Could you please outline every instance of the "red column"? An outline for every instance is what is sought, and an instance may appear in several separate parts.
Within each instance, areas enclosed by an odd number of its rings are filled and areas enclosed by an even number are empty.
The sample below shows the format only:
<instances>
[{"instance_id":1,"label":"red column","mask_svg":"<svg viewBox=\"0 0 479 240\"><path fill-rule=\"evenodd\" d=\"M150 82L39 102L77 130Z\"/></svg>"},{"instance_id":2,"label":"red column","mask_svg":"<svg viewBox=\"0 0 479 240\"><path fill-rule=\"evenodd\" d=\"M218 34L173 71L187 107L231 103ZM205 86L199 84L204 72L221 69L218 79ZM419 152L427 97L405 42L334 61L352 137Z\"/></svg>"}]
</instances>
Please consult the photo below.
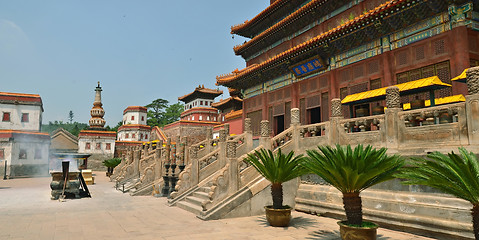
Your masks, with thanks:
<instances>
[{"instance_id":1,"label":"red column","mask_svg":"<svg viewBox=\"0 0 479 240\"><path fill-rule=\"evenodd\" d=\"M461 74L465 69L470 67L470 64L468 32L467 28L464 26L460 27L456 27L451 30L449 39L451 40L449 44L449 51L452 53L450 65L451 69L451 79ZM457 82L453 82L453 95L462 94L467 94L467 85L463 83Z\"/></svg>"}]
</instances>

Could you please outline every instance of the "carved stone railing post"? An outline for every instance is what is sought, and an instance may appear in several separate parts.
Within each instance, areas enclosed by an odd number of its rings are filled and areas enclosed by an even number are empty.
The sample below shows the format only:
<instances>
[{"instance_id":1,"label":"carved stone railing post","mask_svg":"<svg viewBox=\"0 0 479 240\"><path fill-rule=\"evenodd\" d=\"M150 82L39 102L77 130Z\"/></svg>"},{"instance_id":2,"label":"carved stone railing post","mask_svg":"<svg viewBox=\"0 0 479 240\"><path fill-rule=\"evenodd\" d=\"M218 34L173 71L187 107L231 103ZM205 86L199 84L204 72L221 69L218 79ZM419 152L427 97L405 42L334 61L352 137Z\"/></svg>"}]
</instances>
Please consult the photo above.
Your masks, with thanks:
<instances>
[{"instance_id":1,"label":"carved stone railing post","mask_svg":"<svg viewBox=\"0 0 479 240\"><path fill-rule=\"evenodd\" d=\"M170 166L171 172L170 181L170 185L169 194L175 190L175 188L177 180L177 175L176 177L175 172L177 165L177 151L176 151L179 141L177 140L174 145L173 143L171 146L171 162ZM168 197L170 197L169 195Z\"/></svg>"},{"instance_id":2,"label":"carved stone railing post","mask_svg":"<svg viewBox=\"0 0 479 240\"><path fill-rule=\"evenodd\" d=\"M263 146L266 149L271 149L270 136L269 120L262 120L260 123L260 131L261 135L259 140L259 144Z\"/></svg>"},{"instance_id":3,"label":"carved stone railing post","mask_svg":"<svg viewBox=\"0 0 479 240\"><path fill-rule=\"evenodd\" d=\"M229 141L226 143L227 153L227 160L229 167L229 186L228 190L229 194L232 194L239 190L239 180L240 179L239 174L238 162L236 154L237 143L234 141Z\"/></svg>"},{"instance_id":4,"label":"carved stone railing post","mask_svg":"<svg viewBox=\"0 0 479 240\"><path fill-rule=\"evenodd\" d=\"M391 86L386 89L386 106L387 108L385 112L385 121L382 125L383 130L385 133L385 140L386 146L390 149L397 149L399 146L399 118L398 113L402 111L399 88L396 86Z\"/></svg>"},{"instance_id":5,"label":"carved stone railing post","mask_svg":"<svg viewBox=\"0 0 479 240\"><path fill-rule=\"evenodd\" d=\"M294 149L296 149L296 150L300 149L300 128L299 130L300 122L300 110L297 108L293 108L289 111L291 111L291 127L293 128L292 131L292 140Z\"/></svg>"},{"instance_id":6,"label":"carved stone railing post","mask_svg":"<svg viewBox=\"0 0 479 240\"><path fill-rule=\"evenodd\" d=\"M466 106L467 126L469 138L469 144L474 145L479 145L479 67L473 67L468 69L466 73L466 77L467 77L466 81L468 88L469 95L466 96Z\"/></svg>"},{"instance_id":7,"label":"carved stone railing post","mask_svg":"<svg viewBox=\"0 0 479 240\"><path fill-rule=\"evenodd\" d=\"M246 135L245 136L246 152L248 152L253 149L253 136L252 132L251 119L249 118L245 118L244 123L244 131Z\"/></svg>"},{"instance_id":8,"label":"carved stone railing post","mask_svg":"<svg viewBox=\"0 0 479 240\"><path fill-rule=\"evenodd\" d=\"M340 131L344 130L343 129L339 122L343 117L341 101L339 98L335 98L331 100L331 108L330 129L328 138L329 142L330 145L334 145L340 143L339 139Z\"/></svg>"},{"instance_id":9,"label":"carved stone railing post","mask_svg":"<svg viewBox=\"0 0 479 240\"><path fill-rule=\"evenodd\" d=\"M191 164L191 177L192 185L195 185L199 183L199 164L198 153L199 147L195 146L191 146L193 147L190 147L190 154L191 160L190 158Z\"/></svg>"},{"instance_id":10,"label":"carved stone railing post","mask_svg":"<svg viewBox=\"0 0 479 240\"><path fill-rule=\"evenodd\" d=\"M222 168L225 166L226 162L226 150L227 152L226 145L226 138L227 140L226 130L224 129L220 129L219 132L218 147L220 150L218 157L220 165L221 169Z\"/></svg>"},{"instance_id":11,"label":"carved stone railing post","mask_svg":"<svg viewBox=\"0 0 479 240\"><path fill-rule=\"evenodd\" d=\"M134 157L133 168L135 175L137 175L139 178L140 173L139 166L140 168L141 151L142 150L136 150L134 153Z\"/></svg>"},{"instance_id":12,"label":"carved stone railing post","mask_svg":"<svg viewBox=\"0 0 479 240\"><path fill-rule=\"evenodd\" d=\"M230 125L231 124L227 123L223 125L225 126L224 127L226 134L226 136L229 136L230 134Z\"/></svg>"},{"instance_id":13,"label":"carved stone railing post","mask_svg":"<svg viewBox=\"0 0 479 240\"><path fill-rule=\"evenodd\" d=\"M251 133L252 133L252 129L251 120L250 118L245 118L244 123L244 132Z\"/></svg>"},{"instance_id":14,"label":"carved stone railing post","mask_svg":"<svg viewBox=\"0 0 479 240\"><path fill-rule=\"evenodd\" d=\"M162 149L162 141L161 141L157 143L155 150L154 160L156 168L155 169L155 179L161 178L162 170L162 163L161 159Z\"/></svg>"},{"instance_id":15,"label":"carved stone railing post","mask_svg":"<svg viewBox=\"0 0 479 240\"><path fill-rule=\"evenodd\" d=\"M170 180L168 173L170 166L170 152L171 138L168 138L167 141L165 148L165 165L164 163L165 169L165 175L163 176L164 184L163 188L162 189L162 197L167 197L169 194L169 188L170 190L169 182L169 178Z\"/></svg>"}]
</instances>

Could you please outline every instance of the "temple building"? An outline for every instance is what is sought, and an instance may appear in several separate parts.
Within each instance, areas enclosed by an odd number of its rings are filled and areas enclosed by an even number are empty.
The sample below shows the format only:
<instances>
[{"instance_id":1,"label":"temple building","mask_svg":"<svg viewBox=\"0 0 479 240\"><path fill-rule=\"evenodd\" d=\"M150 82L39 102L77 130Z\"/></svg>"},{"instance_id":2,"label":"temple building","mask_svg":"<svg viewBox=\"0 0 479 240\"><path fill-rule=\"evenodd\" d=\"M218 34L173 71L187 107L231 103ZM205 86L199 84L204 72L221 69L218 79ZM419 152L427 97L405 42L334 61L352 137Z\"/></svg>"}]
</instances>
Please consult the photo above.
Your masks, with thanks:
<instances>
[{"instance_id":1,"label":"temple building","mask_svg":"<svg viewBox=\"0 0 479 240\"><path fill-rule=\"evenodd\" d=\"M48 174L50 138L49 133L42 133L41 131L43 108L42 100L40 96L36 94L28 94L0 92L0 112L1 116L0 127L0 173L6 177L32 176Z\"/></svg>"},{"instance_id":2,"label":"temple building","mask_svg":"<svg viewBox=\"0 0 479 240\"><path fill-rule=\"evenodd\" d=\"M243 133L242 109L243 100L240 98L240 94L234 89L230 89L230 97L226 99L222 99L218 102L214 102L211 106L219 110L219 120L221 124L229 123L229 133L237 135Z\"/></svg>"},{"instance_id":3,"label":"temple building","mask_svg":"<svg viewBox=\"0 0 479 240\"><path fill-rule=\"evenodd\" d=\"M85 154L91 154L91 156L88 160L89 162L87 167L94 169L103 169L102 161L113 157L115 148L116 132L112 131L106 131L105 124L106 122L103 117L105 113L104 109L102 108L101 95L102 89L98 81L98 85L95 89L95 98L91 112L91 118L89 121L89 129L80 131L78 139L78 153Z\"/></svg>"},{"instance_id":4,"label":"temple building","mask_svg":"<svg viewBox=\"0 0 479 240\"><path fill-rule=\"evenodd\" d=\"M180 120L162 127L164 132L168 137L181 136L189 136L190 141L197 142L205 139L205 129L214 127L214 126L219 124L220 120L218 114L218 109L212 107L215 98L223 93L221 90L208 89L203 86L199 86L192 92L177 99L185 103L183 112L181 113Z\"/></svg>"},{"instance_id":5,"label":"temple building","mask_svg":"<svg viewBox=\"0 0 479 240\"><path fill-rule=\"evenodd\" d=\"M118 128L117 139L115 145L115 157L119 157L129 148L127 147L137 146L149 141L151 136L151 127L147 125L147 108L140 106L128 106L123 112L123 118L122 123L123 125Z\"/></svg>"},{"instance_id":6,"label":"temple building","mask_svg":"<svg viewBox=\"0 0 479 240\"><path fill-rule=\"evenodd\" d=\"M347 118L371 115L375 109L385 108L384 94L370 91L400 84L413 83L401 90L401 104L406 105L418 101L430 100L433 106L436 100L454 96L458 99L467 94L466 84L450 80L468 68L479 64L479 2L462 0L438 1L394 0L277 0L253 18L231 28L231 33L249 38L245 43L234 47L234 52L246 60L246 68L217 77L217 84L239 90L243 95L243 109L242 118L251 118L254 136L259 136L261 120L269 120L273 136L288 128L291 122L290 109L299 107L301 124L310 124L328 121L330 116L330 101L335 98L341 98L343 106L342 114Z\"/></svg>"}]
</instances>

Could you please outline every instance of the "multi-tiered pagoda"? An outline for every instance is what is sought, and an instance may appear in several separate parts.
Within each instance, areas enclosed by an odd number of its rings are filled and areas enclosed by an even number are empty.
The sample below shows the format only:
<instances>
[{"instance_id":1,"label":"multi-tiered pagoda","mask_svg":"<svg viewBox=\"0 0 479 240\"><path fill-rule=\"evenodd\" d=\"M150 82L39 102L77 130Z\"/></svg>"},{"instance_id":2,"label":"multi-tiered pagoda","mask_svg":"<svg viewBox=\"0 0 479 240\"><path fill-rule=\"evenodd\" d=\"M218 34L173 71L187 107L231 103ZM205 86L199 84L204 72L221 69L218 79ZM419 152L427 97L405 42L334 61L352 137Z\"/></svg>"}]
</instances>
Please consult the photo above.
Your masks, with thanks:
<instances>
[{"instance_id":1,"label":"multi-tiered pagoda","mask_svg":"<svg viewBox=\"0 0 479 240\"><path fill-rule=\"evenodd\" d=\"M234 47L235 54L244 57L247 68L217 77L217 84L240 90L244 96L243 118L251 118L254 135L259 135L260 120L269 120L275 135L290 126L290 108L300 108L300 123L307 124L328 121L330 114L330 101L334 98L342 98L344 118L355 117L361 114L372 114L373 108L385 106L384 100L378 97L373 99L355 94L398 84L429 78L408 90L410 94L402 94L401 103L407 104L415 100L426 100L467 93L466 84L450 80L466 69L479 64L479 1L453 0L430 1L418 0L277 0L253 18L231 28L231 33L249 38L245 43ZM442 84L437 84L438 78Z\"/></svg>"}]
</instances>

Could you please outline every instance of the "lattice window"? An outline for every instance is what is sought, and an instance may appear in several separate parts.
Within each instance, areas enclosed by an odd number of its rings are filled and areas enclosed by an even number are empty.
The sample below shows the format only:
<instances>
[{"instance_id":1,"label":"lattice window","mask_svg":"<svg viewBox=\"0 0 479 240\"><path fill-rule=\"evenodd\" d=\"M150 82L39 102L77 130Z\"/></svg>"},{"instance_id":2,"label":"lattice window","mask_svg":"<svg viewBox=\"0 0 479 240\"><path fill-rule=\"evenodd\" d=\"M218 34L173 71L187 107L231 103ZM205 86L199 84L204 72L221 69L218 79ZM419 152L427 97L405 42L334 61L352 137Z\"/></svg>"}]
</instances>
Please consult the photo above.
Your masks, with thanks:
<instances>
[{"instance_id":1,"label":"lattice window","mask_svg":"<svg viewBox=\"0 0 479 240\"><path fill-rule=\"evenodd\" d=\"M397 84L399 84L403 83L408 82L408 72L403 72L405 73L401 73L397 74Z\"/></svg>"},{"instance_id":2,"label":"lattice window","mask_svg":"<svg viewBox=\"0 0 479 240\"><path fill-rule=\"evenodd\" d=\"M320 106L320 95L315 95L317 96L312 96L307 98L307 109L318 107Z\"/></svg>"},{"instance_id":3,"label":"lattice window","mask_svg":"<svg viewBox=\"0 0 479 240\"><path fill-rule=\"evenodd\" d=\"M278 101L282 100L283 98L283 90L278 90L275 95L276 95L276 96L275 100Z\"/></svg>"},{"instance_id":4,"label":"lattice window","mask_svg":"<svg viewBox=\"0 0 479 240\"><path fill-rule=\"evenodd\" d=\"M350 87L350 94L360 93L361 92L368 91L368 82L363 82L365 83L361 83Z\"/></svg>"},{"instance_id":5,"label":"lattice window","mask_svg":"<svg viewBox=\"0 0 479 240\"><path fill-rule=\"evenodd\" d=\"M269 104L270 103L271 103L275 102L275 93L274 92L270 92L268 95Z\"/></svg>"},{"instance_id":6,"label":"lattice window","mask_svg":"<svg viewBox=\"0 0 479 240\"><path fill-rule=\"evenodd\" d=\"M359 78L363 76L364 74L364 67L361 63L360 65L358 65L353 68L354 70L353 69L354 74L354 78Z\"/></svg>"},{"instance_id":7,"label":"lattice window","mask_svg":"<svg viewBox=\"0 0 479 240\"><path fill-rule=\"evenodd\" d=\"M425 59L425 46L423 45L421 46L419 46L414 49L415 51L415 59L416 61L420 60Z\"/></svg>"},{"instance_id":8,"label":"lattice window","mask_svg":"<svg viewBox=\"0 0 479 240\"><path fill-rule=\"evenodd\" d=\"M437 75L443 82L451 84L450 69L449 61L448 61L436 64L435 68L436 68ZM451 96L452 94L452 90L449 86L448 88L444 88L439 90L436 90L435 95L436 93L436 98Z\"/></svg>"},{"instance_id":9,"label":"lattice window","mask_svg":"<svg viewBox=\"0 0 479 240\"><path fill-rule=\"evenodd\" d=\"M323 77L321 78L320 79L320 88L323 88L328 86L329 85L328 80L328 78L327 77Z\"/></svg>"},{"instance_id":10,"label":"lattice window","mask_svg":"<svg viewBox=\"0 0 479 240\"><path fill-rule=\"evenodd\" d=\"M368 73L371 74L377 73L379 70L379 62L380 61L377 60L369 62L368 67Z\"/></svg>"},{"instance_id":11,"label":"lattice window","mask_svg":"<svg viewBox=\"0 0 479 240\"><path fill-rule=\"evenodd\" d=\"M433 65L429 66L428 66L421 68L422 76L424 78L435 76L435 70Z\"/></svg>"},{"instance_id":12,"label":"lattice window","mask_svg":"<svg viewBox=\"0 0 479 240\"><path fill-rule=\"evenodd\" d=\"M445 40L443 39L439 39L441 40L438 40L433 43L434 49L435 56L436 55L438 55L446 53L447 51L445 43Z\"/></svg>"},{"instance_id":13,"label":"lattice window","mask_svg":"<svg viewBox=\"0 0 479 240\"><path fill-rule=\"evenodd\" d=\"M311 79L309 82L309 91L313 91L317 89L317 79Z\"/></svg>"},{"instance_id":14,"label":"lattice window","mask_svg":"<svg viewBox=\"0 0 479 240\"><path fill-rule=\"evenodd\" d=\"M402 52L398 52L396 56L396 65L399 66L406 65L408 62L408 55L407 51L400 51Z\"/></svg>"},{"instance_id":15,"label":"lattice window","mask_svg":"<svg viewBox=\"0 0 479 240\"><path fill-rule=\"evenodd\" d=\"M326 92L321 94L321 110L322 120L323 122L328 121L329 121L329 111L330 113L329 106L329 96L328 92Z\"/></svg>"},{"instance_id":16,"label":"lattice window","mask_svg":"<svg viewBox=\"0 0 479 240\"><path fill-rule=\"evenodd\" d=\"M470 67L472 67L479 66L479 60L471 59L470 60Z\"/></svg>"},{"instance_id":17,"label":"lattice window","mask_svg":"<svg viewBox=\"0 0 479 240\"><path fill-rule=\"evenodd\" d=\"M300 86L300 93L303 94L307 92L307 81L306 83L305 81L301 83Z\"/></svg>"},{"instance_id":18,"label":"lattice window","mask_svg":"<svg viewBox=\"0 0 479 240\"><path fill-rule=\"evenodd\" d=\"M254 136L259 136L260 134L260 123L262 119L262 111L260 110L248 113L247 114L247 118L249 118L251 119L251 123L252 131Z\"/></svg>"},{"instance_id":19,"label":"lattice window","mask_svg":"<svg viewBox=\"0 0 479 240\"><path fill-rule=\"evenodd\" d=\"M346 69L342 71L340 75L341 75L341 82L346 82L351 80L350 69Z\"/></svg>"},{"instance_id":20,"label":"lattice window","mask_svg":"<svg viewBox=\"0 0 479 240\"><path fill-rule=\"evenodd\" d=\"M285 111L284 107L284 103L281 103L281 104L274 106L273 110L274 108L273 115L275 116L284 115Z\"/></svg>"},{"instance_id":21,"label":"lattice window","mask_svg":"<svg viewBox=\"0 0 479 240\"><path fill-rule=\"evenodd\" d=\"M416 69L409 72L409 81L413 81L418 80L422 78L421 73L421 69Z\"/></svg>"},{"instance_id":22,"label":"lattice window","mask_svg":"<svg viewBox=\"0 0 479 240\"><path fill-rule=\"evenodd\" d=\"M283 90L284 94L284 99L289 99L291 95L291 88L288 88Z\"/></svg>"},{"instance_id":23,"label":"lattice window","mask_svg":"<svg viewBox=\"0 0 479 240\"><path fill-rule=\"evenodd\" d=\"M306 105L305 98L301 98L299 102L300 110L300 122L303 126L306 122Z\"/></svg>"},{"instance_id":24,"label":"lattice window","mask_svg":"<svg viewBox=\"0 0 479 240\"><path fill-rule=\"evenodd\" d=\"M369 89L371 90L378 89L382 87L381 79L372 79L374 80L370 80L370 87Z\"/></svg>"}]
</instances>

